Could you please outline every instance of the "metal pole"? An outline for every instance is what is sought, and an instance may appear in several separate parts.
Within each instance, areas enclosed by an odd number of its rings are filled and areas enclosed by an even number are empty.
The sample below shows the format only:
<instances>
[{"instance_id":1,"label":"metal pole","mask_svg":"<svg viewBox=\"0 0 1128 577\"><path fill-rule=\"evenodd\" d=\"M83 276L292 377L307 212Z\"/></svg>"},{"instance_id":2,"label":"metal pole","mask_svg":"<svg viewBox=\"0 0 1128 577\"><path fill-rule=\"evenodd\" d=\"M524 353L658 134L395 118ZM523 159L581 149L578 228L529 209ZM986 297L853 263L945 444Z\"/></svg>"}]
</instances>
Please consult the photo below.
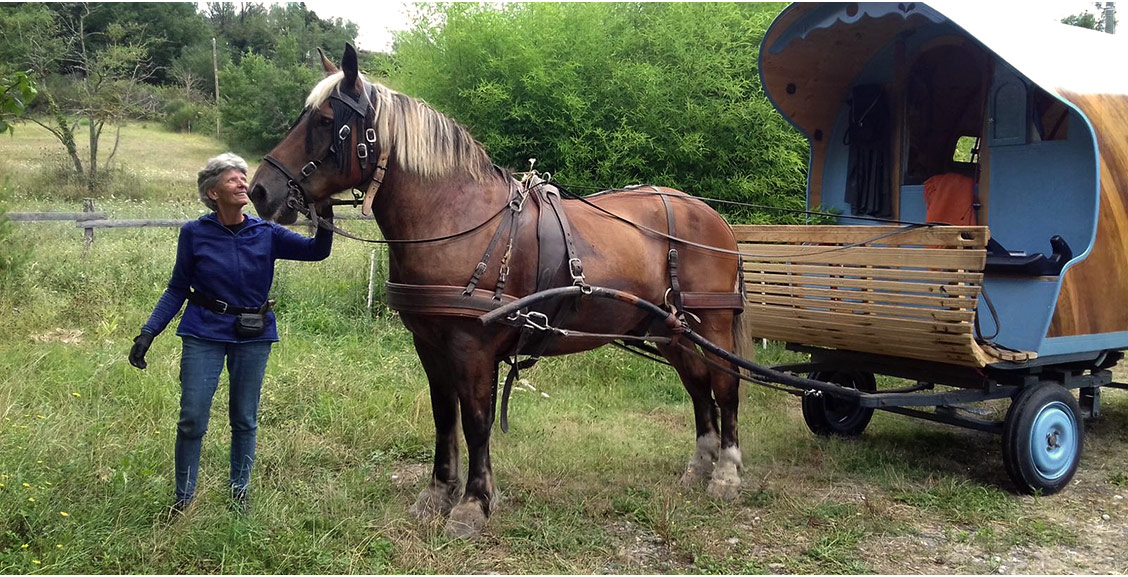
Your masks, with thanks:
<instances>
[{"instance_id":1,"label":"metal pole","mask_svg":"<svg viewBox=\"0 0 1128 577\"><path fill-rule=\"evenodd\" d=\"M374 293L375 267L376 263L376 251L374 248L371 252L370 261L370 266L368 290L367 301L367 307L369 311L372 309Z\"/></svg>"},{"instance_id":2,"label":"metal pole","mask_svg":"<svg viewBox=\"0 0 1128 577\"><path fill-rule=\"evenodd\" d=\"M1104 24L1105 32L1111 34L1115 34L1116 25L1115 10L1114 2L1106 2L1104 5Z\"/></svg>"},{"instance_id":3,"label":"metal pole","mask_svg":"<svg viewBox=\"0 0 1128 577\"><path fill-rule=\"evenodd\" d=\"M216 116L216 136L220 136L220 97L218 71L218 65L217 44L216 39L214 36L212 40L213 50L213 71L215 90Z\"/></svg>"}]
</instances>

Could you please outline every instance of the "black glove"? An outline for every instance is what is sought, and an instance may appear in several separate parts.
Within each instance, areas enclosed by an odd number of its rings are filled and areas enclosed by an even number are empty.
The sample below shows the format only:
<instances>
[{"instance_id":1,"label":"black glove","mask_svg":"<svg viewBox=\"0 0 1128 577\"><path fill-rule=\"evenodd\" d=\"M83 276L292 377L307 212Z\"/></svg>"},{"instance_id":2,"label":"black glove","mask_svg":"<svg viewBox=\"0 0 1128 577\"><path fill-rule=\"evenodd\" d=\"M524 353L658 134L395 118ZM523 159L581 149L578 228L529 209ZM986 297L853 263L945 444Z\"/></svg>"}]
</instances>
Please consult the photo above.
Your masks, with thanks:
<instances>
[{"instance_id":1,"label":"black glove","mask_svg":"<svg viewBox=\"0 0 1128 577\"><path fill-rule=\"evenodd\" d=\"M145 357L147 352L153 341L153 335L142 331L135 339L128 358L131 365L140 369L144 369L148 366Z\"/></svg>"}]
</instances>

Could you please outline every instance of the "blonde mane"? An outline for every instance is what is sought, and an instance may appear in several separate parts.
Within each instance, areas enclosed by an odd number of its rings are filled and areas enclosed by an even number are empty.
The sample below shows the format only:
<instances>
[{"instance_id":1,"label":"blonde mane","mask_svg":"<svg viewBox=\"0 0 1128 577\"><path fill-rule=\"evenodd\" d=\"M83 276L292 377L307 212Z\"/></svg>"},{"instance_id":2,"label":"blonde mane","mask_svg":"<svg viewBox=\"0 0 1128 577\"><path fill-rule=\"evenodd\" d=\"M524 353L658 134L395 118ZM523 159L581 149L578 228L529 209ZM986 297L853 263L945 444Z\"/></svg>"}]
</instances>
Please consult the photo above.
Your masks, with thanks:
<instances>
[{"instance_id":1,"label":"blonde mane","mask_svg":"<svg viewBox=\"0 0 1128 577\"><path fill-rule=\"evenodd\" d=\"M370 83L374 88L373 107L375 111L374 125L380 150L390 151L392 160L405 171L424 178L437 178L447 176L456 171L466 171L474 180L483 181L492 171L493 163L479 143L473 139L467 130L421 101L399 93L377 83ZM306 108L321 107L338 89L345 73L339 72L326 77L313 88L306 100Z\"/></svg>"}]
</instances>

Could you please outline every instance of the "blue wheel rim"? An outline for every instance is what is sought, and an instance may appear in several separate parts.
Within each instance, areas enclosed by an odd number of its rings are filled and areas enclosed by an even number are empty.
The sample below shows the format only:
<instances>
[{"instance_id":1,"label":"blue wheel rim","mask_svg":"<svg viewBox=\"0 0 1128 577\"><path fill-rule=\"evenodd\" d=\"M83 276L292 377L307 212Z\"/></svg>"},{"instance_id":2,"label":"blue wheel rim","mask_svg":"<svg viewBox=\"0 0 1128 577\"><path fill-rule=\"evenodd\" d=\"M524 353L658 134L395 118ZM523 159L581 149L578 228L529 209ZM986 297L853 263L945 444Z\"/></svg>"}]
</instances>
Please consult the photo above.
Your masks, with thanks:
<instances>
[{"instance_id":1,"label":"blue wheel rim","mask_svg":"<svg viewBox=\"0 0 1128 577\"><path fill-rule=\"evenodd\" d=\"M1063 476L1071 469L1078 452L1078 441L1076 433L1076 421L1070 408L1064 402L1056 401L1045 405L1038 413L1031 428L1029 443L1033 465L1039 475L1048 480L1055 480Z\"/></svg>"}]
</instances>

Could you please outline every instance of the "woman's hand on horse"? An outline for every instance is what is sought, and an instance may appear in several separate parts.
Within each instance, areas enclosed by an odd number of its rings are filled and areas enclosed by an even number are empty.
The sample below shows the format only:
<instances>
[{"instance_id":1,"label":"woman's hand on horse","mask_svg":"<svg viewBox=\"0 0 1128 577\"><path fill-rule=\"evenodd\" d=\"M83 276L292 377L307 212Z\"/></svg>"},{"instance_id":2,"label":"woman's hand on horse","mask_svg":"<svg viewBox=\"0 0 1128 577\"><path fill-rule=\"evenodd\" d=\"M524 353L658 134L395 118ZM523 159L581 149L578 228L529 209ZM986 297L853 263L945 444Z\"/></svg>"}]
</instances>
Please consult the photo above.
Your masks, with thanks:
<instances>
[{"instance_id":1,"label":"woman's hand on horse","mask_svg":"<svg viewBox=\"0 0 1128 577\"><path fill-rule=\"evenodd\" d=\"M320 218L329 219L333 219L333 206L330 202L326 201L316 205L315 209L317 214Z\"/></svg>"},{"instance_id":2,"label":"woman's hand on horse","mask_svg":"<svg viewBox=\"0 0 1128 577\"><path fill-rule=\"evenodd\" d=\"M140 369L144 369L148 366L145 357L147 351L151 345L153 339L153 335L142 331L138 336L134 338L134 343L129 353L129 361L131 365Z\"/></svg>"}]
</instances>

